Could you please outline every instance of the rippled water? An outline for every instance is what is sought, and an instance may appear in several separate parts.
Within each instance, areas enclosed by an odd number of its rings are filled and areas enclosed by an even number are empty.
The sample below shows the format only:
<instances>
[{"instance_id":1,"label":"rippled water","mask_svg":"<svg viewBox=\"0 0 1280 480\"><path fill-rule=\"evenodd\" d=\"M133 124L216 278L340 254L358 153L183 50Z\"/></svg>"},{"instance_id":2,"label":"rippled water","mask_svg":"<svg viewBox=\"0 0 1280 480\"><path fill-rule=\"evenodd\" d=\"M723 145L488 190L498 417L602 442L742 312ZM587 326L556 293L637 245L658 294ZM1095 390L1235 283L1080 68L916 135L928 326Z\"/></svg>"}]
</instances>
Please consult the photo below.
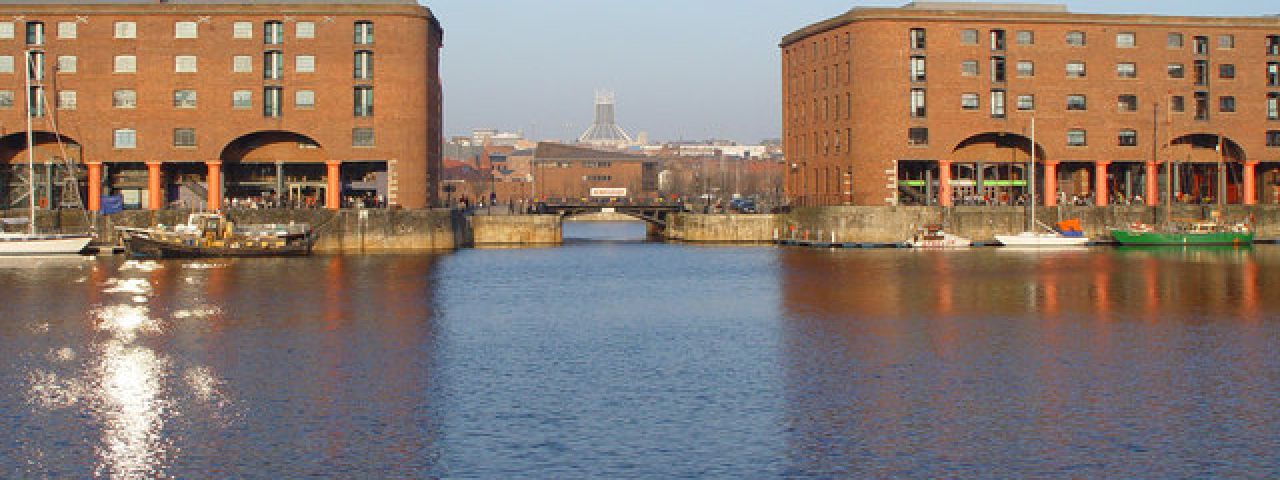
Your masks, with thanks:
<instances>
[{"instance_id":1,"label":"rippled water","mask_svg":"<svg viewBox=\"0 0 1280 480\"><path fill-rule=\"evenodd\" d=\"M610 239L545 249L471 250L436 256L380 256L231 261L1 260L3 302L0 334L0 477L356 478L1019 477L1280 477L1280 294L1280 249L1096 250L1044 253L978 249L963 252L798 250L628 243L643 236L643 225L569 224L566 237Z\"/></svg>"}]
</instances>

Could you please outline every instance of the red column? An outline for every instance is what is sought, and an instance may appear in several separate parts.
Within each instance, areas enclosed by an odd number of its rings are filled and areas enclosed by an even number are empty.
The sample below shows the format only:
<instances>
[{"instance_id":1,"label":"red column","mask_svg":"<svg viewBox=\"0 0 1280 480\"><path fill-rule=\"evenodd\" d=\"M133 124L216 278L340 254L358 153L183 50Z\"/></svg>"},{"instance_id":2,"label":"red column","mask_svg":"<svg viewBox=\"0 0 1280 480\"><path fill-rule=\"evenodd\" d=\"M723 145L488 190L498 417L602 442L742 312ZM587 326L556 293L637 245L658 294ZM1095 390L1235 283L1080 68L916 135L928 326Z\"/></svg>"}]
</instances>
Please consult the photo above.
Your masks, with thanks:
<instances>
[{"instance_id":1,"label":"red column","mask_svg":"<svg viewBox=\"0 0 1280 480\"><path fill-rule=\"evenodd\" d=\"M1160 204L1159 197L1159 163L1146 163L1146 185L1145 200L1147 206L1157 206Z\"/></svg>"},{"instance_id":2,"label":"red column","mask_svg":"<svg viewBox=\"0 0 1280 480\"><path fill-rule=\"evenodd\" d=\"M102 164L95 162L93 163L86 163L88 170L88 210L92 212L97 212L101 211L102 181Z\"/></svg>"},{"instance_id":3,"label":"red column","mask_svg":"<svg viewBox=\"0 0 1280 480\"><path fill-rule=\"evenodd\" d=\"M1056 170L1057 162L1044 162L1044 190L1041 195L1043 199L1043 205L1047 207L1052 207L1057 206L1058 197L1057 176Z\"/></svg>"},{"instance_id":4,"label":"red column","mask_svg":"<svg viewBox=\"0 0 1280 480\"><path fill-rule=\"evenodd\" d=\"M1243 205L1257 205L1256 180L1256 162L1247 162L1243 164L1243 188L1244 192Z\"/></svg>"},{"instance_id":5,"label":"red column","mask_svg":"<svg viewBox=\"0 0 1280 480\"><path fill-rule=\"evenodd\" d=\"M325 205L329 210L338 210L341 206L340 200L341 196L340 169L341 161L326 161L327 171L327 183Z\"/></svg>"},{"instance_id":6,"label":"red column","mask_svg":"<svg viewBox=\"0 0 1280 480\"><path fill-rule=\"evenodd\" d=\"M165 203L162 183L161 178L161 163L157 162L147 162L148 178L148 194L149 204L148 209L153 211L162 209Z\"/></svg>"},{"instance_id":7,"label":"red column","mask_svg":"<svg viewBox=\"0 0 1280 480\"><path fill-rule=\"evenodd\" d=\"M939 161L939 199L938 203L940 206L949 207L953 205L953 196L951 182L951 161Z\"/></svg>"},{"instance_id":8,"label":"red column","mask_svg":"<svg viewBox=\"0 0 1280 480\"><path fill-rule=\"evenodd\" d=\"M206 162L208 173L206 178L208 197L207 201L208 205L208 210L213 211L221 211L222 203L221 172L221 162Z\"/></svg>"},{"instance_id":9,"label":"red column","mask_svg":"<svg viewBox=\"0 0 1280 480\"><path fill-rule=\"evenodd\" d=\"M1108 196L1109 190L1107 180L1107 168L1110 162L1097 162L1095 165L1095 205L1100 206L1104 206L1108 205Z\"/></svg>"}]
</instances>

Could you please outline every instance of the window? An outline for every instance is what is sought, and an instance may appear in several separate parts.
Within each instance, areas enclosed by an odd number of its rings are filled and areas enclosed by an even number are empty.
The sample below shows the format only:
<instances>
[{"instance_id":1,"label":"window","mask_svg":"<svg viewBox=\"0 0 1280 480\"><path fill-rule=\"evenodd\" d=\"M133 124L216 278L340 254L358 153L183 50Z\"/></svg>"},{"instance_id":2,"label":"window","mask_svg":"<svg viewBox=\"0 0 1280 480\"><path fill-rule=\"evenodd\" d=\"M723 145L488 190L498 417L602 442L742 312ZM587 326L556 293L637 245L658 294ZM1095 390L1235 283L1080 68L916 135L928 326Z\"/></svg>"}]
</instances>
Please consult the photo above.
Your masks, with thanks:
<instances>
[{"instance_id":1,"label":"window","mask_svg":"<svg viewBox=\"0 0 1280 480\"><path fill-rule=\"evenodd\" d=\"M1069 78L1082 78L1086 76L1085 63L1078 61L1074 61L1066 63L1066 76Z\"/></svg>"},{"instance_id":2,"label":"window","mask_svg":"<svg viewBox=\"0 0 1280 480\"><path fill-rule=\"evenodd\" d=\"M926 93L924 88L913 88L910 93L910 116L913 118L922 118L926 116Z\"/></svg>"},{"instance_id":3,"label":"window","mask_svg":"<svg viewBox=\"0 0 1280 480\"><path fill-rule=\"evenodd\" d=\"M312 109L315 105L315 92L311 90L297 90L295 93L295 108L304 109Z\"/></svg>"},{"instance_id":4,"label":"window","mask_svg":"<svg viewBox=\"0 0 1280 480\"><path fill-rule=\"evenodd\" d=\"M974 60L968 60L962 62L961 67L961 72L962 76L977 76L979 73L979 69L978 62Z\"/></svg>"},{"instance_id":5,"label":"window","mask_svg":"<svg viewBox=\"0 0 1280 480\"><path fill-rule=\"evenodd\" d=\"M113 91L113 102L112 106L115 108L135 108L136 106L137 95L135 90L127 89L122 89Z\"/></svg>"},{"instance_id":6,"label":"window","mask_svg":"<svg viewBox=\"0 0 1280 480\"><path fill-rule=\"evenodd\" d=\"M354 25L354 43L358 45L368 45L373 44L373 23L369 21L357 21Z\"/></svg>"},{"instance_id":7,"label":"window","mask_svg":"<svg viewBox=\"0 0 1280 480\"><path fill-rule=\"evenodd\" d=\"M113 132L113 147L119 149L131 149L136 148L137 135L135 129L115 129Z\"/></svg>"},{"instance_id":8,"label":"window","mask_svg":"<svg viewBox=\"0 0 1280 480\"><path fill-rule=\"evenodd\" d=\"M9 90L0 90L0 108L12 108L14 105L14 95L13 91Z\"/></svg>"},{"instance_id":9,"label":"window","mask_svg":"<svg viewBox=\"0 0 1280 480\"><path fill-rule=\"evenodd\" d=\"M283 65L282 52L278 51L269 51L264 53L264 66L263 71L264 75L264 79L273 80L278 80L282 78Z\"/></svg>"},{"instance_id":10,"label":"window","mask_svg":"<svg viewBox=\"0 0 1280 480\"><path fill-rule=\"evenodd\" d=\"M1027 31L1017 31L1015 35L1015 42L1019 45L1030 45L1034 44L1034 33L1031 31Z\"/></svg>"},{"instance_id":11,"label":"window","mask_svg":"<svg viewBox=\"0 0 1280 480\"><path fill-rule=\"evenodd\" d=\"M58 92L57 105L57 109L68 110L75 110L77 107L77 96L76 91L68 90L63 90Z\"/></svg>"},{"instance_id":12,"label":"window","mask_svg":"<svg viewBox=\"0 0 1280 480\"><path fill-rule=\"evenodd\" d=\"M1082 129L1069 129L1066 136L1068 146L1084 146L1087 144L1086 139L1086 131Z\"/></svg>"},{"instance_id":13,"label":"window","mask_svg":"<svg viewBox=\"0 0 1280 480\"><path fill-rule=\"evenodd\" d=\"M1116 65L1117 75L1120 78L1136 78L1137 76L1135 63L1119 63Z\"/></svg>"},{"instance_id":14,"label":"window","mask_svg":"<svg viewBox=\"0 0 1280 480\"><path fill-rule=\"evenodd\" d=\"M1129 147L1137 146L1137 134L1136 130L1127 129L1123 130L1120 130L1118 134L1118 145Z\"/></svg>"},{"instance_id":15,"label":"window","mask_svg":"<svg viewBox=\"0 0 1280 480\"><path fill-rule=\"evenodd\" d=\"M1266 147L1280 147L1280 131L1266 131Z\"/></svg>"},{"instance_id":16,"label":"window","mask_svg":"<svg viewBox=\"0 0 1280 480\"><path fill-rule=\"evenodd\" d=\"M1219 64L1219 78L1224 79L1234 79L1236 74L1235 73L1235 68L1234 64Z\"/></svg>"},{"instance_id":17,"label":"window","mask_svg":"<svg viewBox=\"0 0 1280 480\"><path fill-rule=\"evenodd\" d=\"M136 73L136 57L132 55L119 55L114 57L113 68L113 73Z\"/></svg>"},{"instance_id":18,"label":"window","mask_svg":"<svg viewBox=\"0 0 1280 480\"><path fill-rule=\"evenodd\" d=\"M1084 32L1078 31L1071 31L1066 33L1066 41L1067 45L1072 46L1084 46L1086 43L1086 37Z\"/></svg>"},{"instance_id":19,"label":"window","mask_svg":"<svg viewBox=\"0 0 1280 480\"><path fill-rule=\"evenodd\" d=\"M1236 102L1234 96L1220 96L1219 101L1220 112L1228 113L1232 113L1236 111Z\"/></svg>"},{"instance_id":20,"label":"window","mask_svg":"<svg viewBox=\"0 0 1280 480\"><path fill-rule=\"evenodd\" d=\"M1117 110L1120 112L1136 112L1138 109L1138 100L1136 95L1130 94L1122 94L1117 97Z\"/></svg>"},{"instance_id":21,"label":"window","mask_svg":"<svg viewBox=\"0 0 1280 480\"><path fill-rule=\"evenodd\" d=\"M175 56L175 73L195 73L197 70L197 56L182 55L180 56Z\"/></svg>"},{"instance_id":22,"label":"window","mask_svg":"<svg viewBox=\"0 0 1280 480\"><path fill-rule=\"evenodd\" d=\"M1173 49L1181 49L1184 45L1184 38L1183 34L1179 33L1168 33L1167 38L1167 47Z\"/></svg>"},{"instance_id":23,"label":"window","mask_svg":"<svg viewBox=\"0 0 1280 480\"><path fill-rule=\"evenodd\" d=\"M1194 76L1195 84L1202 86L1208 84L1208 62L1205 60L1196 60L1193 64Z\"/></svg>"},{"instance_id":24,"label":"window","mask_svg":"<svg viewBox=\"0 0 1280 480\"><path fill-rule=\"evenodd\" d=\"M1272 92L1267 94L1266 104L1267 116L1268 120L1280 120L1280 93L1276 92Z\"/></svg>"},{"instance_id":25,"label":"window","mask_svg":"<svg viewBox=\"0 0 1280 480\"><path fill-rule=\"evenodd\" d=\"M26 22L26 45L44 45L44 22Z\"/></svg>"},{"instance_id":26,"label":"window","mask_svg":"<svg viewBox=\"0 0 1280 480\"><path fill-rule=\"evenodd\" d=\"M1280 35L1271 35L1267 36L1266 45L1266 51L1267 55L1274 56L1280 56Z\"/></svg>"},{"instance_id":27,"label":"window","mask_svg":"<svg viewBox=\"0 0 1280 480\"><path fill-rule=\"evenodd\" d=\"M1006 34L1004 30L997 30L999 29L990 31L990 44L992 52L998 52L1006 50Z\"/></svg>"},{"instance_id":28,"label":"window","mask_svg":"<svg viewBox=\"0 0 1280 480\"><path fill-rule=\"evenodd\" d=\"M1235 39L1234 35L1220 35L1218 38L1218 49L1233 49L1235 46Z\"/></svg>"},{"instance_id":29,"label":"window","mask_svg":"<svg viewBox=\"0 0 1280 480\"><path fill-rule=\"evenodd\" d=\"M295 37L299 39L311 39L315 38L315 23L308 21L302 21L295 24Z\"/></svg>"},{"instance_id":30,"label":"window","mask_svg":"<svg viewBox=\"0 0 1280 480\"><path fill-rule=\"evenodd\" d=\"M233 23L233 39L253 39L253 23L245 21L238 21Z\"/></svg>"},{"instance_id":31,"label":"window","mask_svg":"<svg viewBox=\"0 0 1280 480\"><path fill-rule=\"evenodd\" d=\"M1174 64L1168 64L1167 67L1168 77L1171 79L1181 79L1185 77L1185 65L1180 63L1176 63Z\"/></svg>"},{"instance_id":32,"label":"window","mask_svg":"<svg viewBox=\"0 0 1280 480\"><path fill-rule=\"evenodd\" d=\"M926 49L926 36L925 29L921 28L912 28L909 32L909 46L913 49Z\"/></svg>"},{"instance_id":33,"label":"window","mask_svg":"<svg viewBox=\"0 0 1280 480\"><path fill-rule=\"evenodd\" d=\"M1185 112L1185 96L1172 96L1170 99L1170 109L1172 112L1179 113Z\"/></svg>"},{"instance_id":34,"label":"window","mask_svg":"<svg viewBox=\"0 0 1280 480\"><path fill-rule=\"evenodd\" d=\"M120 21L114 23L114 38L119 39L132 39L136 38L137 30L135 22Z\"/></svg>"},{"instance_id":35,"label":"window","mask_svg":"<svg viewBox=\"0 0 1280 480\"><path fill-rule=\"evenodd\" d=\"M1209 120L1209 108L1208 104L1209 100L1207 92L1195 92L1194 96L1195 108L1195 120Z\"/></svg>"},{"instance_id":36,"label":"window","mask_svg":"<svg viewBox=\"0 0 1280 480\"><path fill-rule=\"evenodd\" d=\"M198 26L197 22L181 21L179 22L175 22L175 26L174 30L175 34L174 38L181 39L193 39L198 37Z\"/></svg>"},{"instance_id":37,"label":"window","mask_svg":"<svg viewBox=\"0 0 1280 480\"><path fill-rule=\"evenodd\" d=\"M1280 62L1269 62L1267 65L1267 86L1280 86Z\"/></svg>"},{"instance_id":38,"label":"window","mask_svg":"<svg viewBox=\"0 0 1280 480\"><path fill-rule=\"evenodd\" d=\"M997 83L1002 83L1006 81L1006 61L1004 57L992 57L990 61L991 65L991 81Z\"/></svg>"},{"instance_id":39,"label":"window","mask_svg":"<svg viewBox=\"0 0 1280 480\"><path fill-rule=\"evenodd\" d=\"M173 102L175 108L195 108L197 105L197 94L195 90L185 89L180 90L175 90Z\"/></svg>"},{"instance_id":40,"label":"window","mask_svg":"<svg viewBox=\"0 0 1280 480\"><path fill-rule=\"evenodd\" d=\"M375 145L374 140L374 131L372 128L358 127L352 129L352 146L357 147L372 147Z\"/></svg>"},{"instance_id":41,"label":"window","mask_svg":"<svg viewBox=\"0 0 1280 480\"><path fill-rule=\"evenodd\" d=\"M0 22L0 39L15 39L15 26L14 22Z\"/></svg>"},{"instance_id":42,"label":"window","mask_svg":"<svg viewBox=\"0 0 1280 480\"><path fill-rule=\"evenodd\" d=\"M1006 94L1005 90L995 89L991 91L991 118L1005 118L1006 114Z\"/></svg>"},{"instance_id":43,"label":"window","mask_svg":"<svg viewBox=\"0 0 1280 480\"><path fill-rule=\"evenodd\" d=\"M252 92L249 90L237 90L232 92L232 105L233 109L247 109L252 108Z\"/></svg>"},{"instance_id":44,"label":"window","mask_svg":"<svg viewBox=\"0 0 1280 480\"><path fill-rule=\"evenodd\" d=\"M358 86L354 88L354 116L359 117L369 117L373 115L373 88L370 86Z\"/></svg>"},{"instance_id":45,"label":"window","mask_svg":"<svg viewBox=\"0 0 1280 480\"><path fill-rule=\"evenodd\" d=\"M1132 48L1136 46L1136 38L1135 33L1129 32L1116 33L1116 48Z\"/></svg>"},{"instance_id":46,"label":"window","mask_svg":"<svg viewBox=\"0 0 1280 480\"><path fill-rule=\"evenodd\" d=\"M921 56L914 56L910 58L910 78L912 82L922 82L926 81L925 61L925 57Z\"/></svg>"},{"instance_id":47,"label":"window","mask_svg":"<svg viewBox=\"0 0 1280 480\"><path fill-rule=\"evenodd\" d=\"M264 23L264 44L273 45L277 45L283 43L283 24L278 21L269 21Z\"/></svg>"},{"instance_id":48,"label":"window","mask_svg":"<svg viewBox=\"0 0 1280 480\"><path fill-rule=\"evenodd\" d=\"M978 93L963 93L961 96L961 104L962 110L978 110L980 107L980 101Z\"/></svg>"},{"instance_id":49,"label":"window","mask_svg":"<svg viewBox=\"0 0 1280 480\"><path fill-rule=\"evenodd\" d=\"M252 73L253 58L251 56L243 55L233 56L233 73Z\"/></svg>"},{"instance_id":50,"label":"window","mask_svg":"<svg viewBox=\"0 0 1280 480\"><path fill-rule=\"evenodd\" d=\"M1066 109L1070 111L1082 111L1087 110L1086 96L1081 94L1073 94L1067 96L1067 105Z\"/></svg>"},{"instance_id":51,"label":"window","mask_svg":"<svg viewBox=\"0 0 1280 480\"><path fill-rule=\"evenodd\" d=\"M978 45L978 30L972 29L966 29L960 31L960 43L963 45Z\"/></svg>"},{"instance_id":52,"label":"window","mask_svg":"<svg viewBox=\"0 0 1280 480\"><path fill-rule=\"evenodd\" d=\"M45 71L44 55L43 51L31 51L29 55L29 63L28 68L30 69L33 79L38 80L43 80Z\"/></svg>"},{"instance_id":53,"label":"window","mask_svg":"<svg viewBox=\"0 0 1280 480\"><path fill-rule=\"evenodd\" d=\"M908 129L908 146L928 146L929 135L928 128L920 127L913 127Z\"/></svg>"},{"instance_id":54,"label":"window","mask_svg":"<svg viewBox=\"0 0 1280 480\"><path fill-rule=\"evenodd\" d=\"M1035 99L1034 95L1019 95L1017 98L1017 109L1020 111L1035 111Z\"/></svg>"},{"instance_id":55,"label":"window","mask_svg":"<svg viewBox=\"0 0 1280 480\"><path fill-rule=\"evenodd\" d=\"M282 88L275 86L264 87L263 110L264 117L281 117L281 112Z\"/></svg>"},{"instance_id":56,"label":"window","mask_svg":"<svg viewBox=\"0 0 1280 480\"><path fill-rule=\"evenodd\" d=\"M295 71L298 73L314 73L315 69L315 56L309 55L299 55L295 57Z\"/></svg>"},{"instance_id":57,"label":"window","mask_svg":"<svg viewBox=\"0 0 1280 480\"><path fill-rule=\"evenodd\" d=\"M76 73L78 60L76 56L64 56L66 55L57 57L56 70L59 73Z\"/></svg>"},{"instance_id":58,"label":"window","mask_svg":"<svg viewBox=\"0 0 1280 480\"><path fill-rule=\"evenodd\" d=\"M31 106L30 115L32 117L43 117L46 112L46 103L43 86L31 86L29 92L29 97Z\"/></svg>"},{"instance_id":59,"label":"window","mask_svg":"<svg viewBox=\"0 0 1280 480\"><path fill-rule=\"evenodd\" d=\"M1034 77L1034 63L1031 61L1023 61L1018 61L1016 65L1016 70L1017 76L1022 77Z\"/></svg>"},{"instance_id":60,"label":"window","mask_svg":"<svg viewBox=\"0 0 1280 480\"><path fill-rule=\"evenodd\" d=\"M1208 55L1208 37L1202 36L1194 36L1193 39L1193 50L1194 54L1199 55Z\"/></svg>"},{"instance_id":61,"label":"window","mask_svg":"<svg viewBox=\"0 0 1280 480\"><path fill-rule=\"evenodd\" d=\"M6 55L4 56L0 56L0 73L15 73L15 66L14 57Z\"/></svg>"},{"instance_id":62,"label":"window","mask_svg":"<svg viewBox=\"0 0 1280 480\"><path fill-rule=\"evenodd\" d=\"M365 50L355 51L354 60L353 78L359 80L367 80L372 79L373 73L373 52Z\"/></svg>"},{"instance_id":63,"label":"window","mask_svg":"<svg viewBox=\"0 0 1280 480\"><path fill-rule=\"evenodd\" d=\"M77 38L77 28L78 24L75 22L58 22L57 27L57 35L59 39L73 39Z\"/></svg>"},{"instance_id":64,"label":"window","mask_svg":"<svg viewBox=\"0 0 1280 480\"><path fill-rule=\"evenodd\" d=\"M196 147L196 137L194 128L173 128L173 147Z\"/></svg>"}]
</instances>

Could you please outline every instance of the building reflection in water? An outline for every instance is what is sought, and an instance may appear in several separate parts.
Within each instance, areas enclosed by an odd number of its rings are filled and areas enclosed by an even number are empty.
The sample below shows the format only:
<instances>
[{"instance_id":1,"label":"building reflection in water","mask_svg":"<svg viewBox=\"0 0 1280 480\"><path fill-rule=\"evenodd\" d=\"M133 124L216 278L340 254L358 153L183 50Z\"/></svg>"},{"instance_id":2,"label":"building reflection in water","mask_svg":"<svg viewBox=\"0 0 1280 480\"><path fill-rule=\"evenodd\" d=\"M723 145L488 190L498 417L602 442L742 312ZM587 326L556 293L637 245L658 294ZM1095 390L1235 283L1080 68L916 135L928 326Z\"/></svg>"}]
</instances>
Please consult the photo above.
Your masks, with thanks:
<instances>
[{"instance_id":1,"label":"building reflection in water","mask_svg":"<svg viewBox=\"0 0 1280 480\"><path fill-rule=\"evenodd\" d=\"M1262 246L1255 249L1132 249L1035 252L989 249L962 252L842 251L783 250L778 254L786 340L787 450L794 471L840 476L964 476L971 474L1023 476L1079 464L1116 467L1127 448L1157 451L1170 443L1152 442L1151 432L1165 432L1184 444L1199 441L1186 435L1225 435L1269 415L1264 398L1280 391L1248 388L1261 378L1276 379L1276 363L1259 322L1280 312L1280 297L1261 294L1279 275L1280 250ZM1236 455L1266 455L1266 447L1238 444ZM977 465L1003 465L1007 470L964 470ZM1225 405L1221 389L1240 388ZM1109 431L1109 439L1095 437L1098 431Z\"/></svg>"}]
</instances>

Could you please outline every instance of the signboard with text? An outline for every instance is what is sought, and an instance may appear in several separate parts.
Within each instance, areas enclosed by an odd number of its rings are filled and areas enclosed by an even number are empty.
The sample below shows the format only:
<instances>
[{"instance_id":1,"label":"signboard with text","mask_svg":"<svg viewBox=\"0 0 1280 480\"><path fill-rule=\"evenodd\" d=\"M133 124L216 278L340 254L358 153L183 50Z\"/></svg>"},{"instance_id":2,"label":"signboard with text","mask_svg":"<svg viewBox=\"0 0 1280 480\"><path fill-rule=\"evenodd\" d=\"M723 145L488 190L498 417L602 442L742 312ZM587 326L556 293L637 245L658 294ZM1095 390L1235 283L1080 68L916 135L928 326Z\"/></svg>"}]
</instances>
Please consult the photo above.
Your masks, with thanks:
<instances>
[{"instance_id":1,"label":"signboard with text","mask_svg":"<svg viewBox=\"0 0 1280 480\"><path fill-rule=\"evenodd\" d=\"M627 197L628 193L628 188L590 188L590 196L594 198L614 198Z\"/></svg>"}]
</instances>

